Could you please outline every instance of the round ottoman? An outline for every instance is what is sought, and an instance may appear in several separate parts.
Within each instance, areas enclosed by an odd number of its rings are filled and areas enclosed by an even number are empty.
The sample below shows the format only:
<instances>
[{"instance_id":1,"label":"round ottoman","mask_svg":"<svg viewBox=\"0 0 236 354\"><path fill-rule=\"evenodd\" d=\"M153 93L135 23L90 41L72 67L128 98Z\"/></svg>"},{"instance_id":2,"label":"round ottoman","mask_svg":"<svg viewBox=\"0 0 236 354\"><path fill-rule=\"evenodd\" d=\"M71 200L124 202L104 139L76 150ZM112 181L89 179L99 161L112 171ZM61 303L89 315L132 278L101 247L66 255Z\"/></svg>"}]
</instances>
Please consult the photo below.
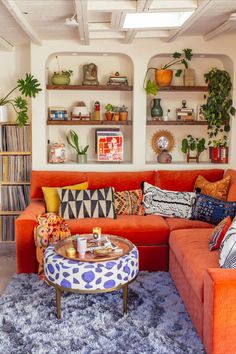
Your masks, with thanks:
<instances>
[{"instance_id":1,"label":"round ottoman","mask_svg":"<svg viewBox=\"0 0 236 354\"><path fill-rule=\"evenodd\" d=\"M44 270L47 283L48 283L56 288L57 317L61 319L61 291L68 291L82 293L99 293L115 291L123 287L123 312L127 314L128 292L128 284L136 278L139 270L138 251L135 245L129 253L114 260L103 261L91 262L67 259L56 253L53 244L46 249L44 257Z\"/></svg>"}]
</instances>

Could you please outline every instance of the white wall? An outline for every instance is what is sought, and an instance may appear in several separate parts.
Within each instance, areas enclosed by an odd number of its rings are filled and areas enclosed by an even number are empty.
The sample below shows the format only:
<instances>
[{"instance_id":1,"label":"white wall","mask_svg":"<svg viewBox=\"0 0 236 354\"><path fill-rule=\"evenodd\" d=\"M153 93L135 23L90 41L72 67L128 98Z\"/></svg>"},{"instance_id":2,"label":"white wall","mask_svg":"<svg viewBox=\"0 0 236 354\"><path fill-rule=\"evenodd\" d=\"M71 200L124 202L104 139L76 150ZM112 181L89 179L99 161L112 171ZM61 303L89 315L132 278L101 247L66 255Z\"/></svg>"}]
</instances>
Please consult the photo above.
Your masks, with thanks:
<instances>
[{"instance_id":1,"label":"white wall","mask_svg":"<svg viewBox=\"0 0 236 354\"><path fill-rule=\"evenodd\" d=\"M194 168L225 167L211 164L204 165L192 163L179 165L174 163L166 165L162 165L153 163L145 164L148 154L153 154L150 150L150 137L152 133L152 128L155 132L160 127L148 128L146 131L146 94L143 88L143 79L150 59L160 54L167 53L172 53L188 47L193 49L193 53L203 54L214 57L225 55L223 62L225 68L230 71L234 83L233 98L236 103L235 83L236 81L236 76L234 68L236 63L236 51L232 43L232 37L225 37L206 42L199 37L184 37L171 43L167 43L153 39L145 39L135 40L132 44L128 45L109 40L94 41L88 46L84 46L75 41L44 41L42 46L31 45L30 56L28 51L26 55L30 62L32 72L39 80L42 84L43 91L32 101L33 145L33 168L36 169L58 170L62 169L69 170L126 170L159 169ZM46 125L47 109L47 93L45 88L47 81L47 75L46 70L48 63L48 59L51 55L62 51L66 53L76 52L81 53L86 53L91 56L95 53L122 53L128 55L133 63L133 84L134 88L133 97L133 148L132 152L133 156L133 163L128 165L122 164L118 165L96 164L81 165L67 164L63 165L47 164L47 133L48 129ZM232 119L231 130L231 153L229 167L236 168L236 155L232 153L236 150L236 132L236 117ZM179 139L178 128L173 128L178 138ZM222 58L218 57L219 63L222 65ZM207 65L206 70L207 71L211 65ZM155 160L153 156L149 160ZM164 128L170 130L168 126Z\"/></svg>"}]
</instances>

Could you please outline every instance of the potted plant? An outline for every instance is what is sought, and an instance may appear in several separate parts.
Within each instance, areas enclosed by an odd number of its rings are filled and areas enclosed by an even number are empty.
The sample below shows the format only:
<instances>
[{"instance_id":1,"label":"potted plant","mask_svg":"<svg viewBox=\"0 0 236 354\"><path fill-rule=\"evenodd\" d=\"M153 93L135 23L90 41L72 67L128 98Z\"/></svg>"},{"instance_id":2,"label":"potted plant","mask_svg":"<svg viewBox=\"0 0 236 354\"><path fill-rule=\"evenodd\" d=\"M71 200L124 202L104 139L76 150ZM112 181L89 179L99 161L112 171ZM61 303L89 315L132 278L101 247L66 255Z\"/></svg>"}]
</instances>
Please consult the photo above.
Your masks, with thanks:
<instances>
[{"instance_id":1,"label":"potted plant","mask_svg":"<svg viewBox=\"0 0 236 354\"><path fill-rule=\"evenodd\" d=\"M185 68L188 68L188 61L190 61L193 55L192 53L192 49L187 48L182 50L182 52L176 52L172 54L172 59L168 63L164 65L159 68L151 67L147 69L146 74L144 80L144 85L147 84L144 87L147 93L148 94L152 94L156 95L158 91L159 86L163 87L165 86L169 86L172 80L173 74L173 70L169 68L175 65L179 64L183 64ZM150 70L155 70L155 80L156 82L149 80L146 81L147 75L149 71ZM182 73L182 69L177 69L175 75L176 77L180 77L181 73Z\"/></svg>"},{"instance_id":2,"label":"potted plant","mask_svg":"<svg viewBox=\"0 0 236 354\"><path fill-rule=\"evenodd\" d=\"M228 72L214 67L204 75L205 81L208 86L208 95L206 103L202 107L204 116L207 122L208 126L208 131L210 156L212 162L224 162L228 159L227 138L227 134L230 130L230 119L231 115L235 115L236 110L233 106L233 104L231 96L232 84L230 76ZM222 138L222 133L226 133ZM213 149L214 147L214 159L213 156Z\"/></svg>"},{"instance_id":3,"label":"potted plant","mask_svg":"<svg viewBox=\"0 0 236 354\"><path fill-rule=\"evenodd\" d=\"M58 72L54 72L54 73L51 78L51 81L53 85L69 85L70 81L70 77L72 76L73 72L72 70L62 71L64 70Z\"/></svg>"},{"instance_id":4,"label":"potted plant","mask_svg":"<svg viewBox=\"0 0 236 354\"><path fill-rule=\"evenodd\" d=\"M113 110L114 106L111 104L109 103L105 105L105 112L106 110L105 114L106 120L111 121L113 118Z\"/></svg>"},{"instance_id":5,"label":"potted plant","mask_svg":"<svg viewBox=\"0 0 236 354\"><path fill-rule=\"evenodd\" d=\"M113 106L113 120L117 122L119 121L119 107L117 106Z\"/></svg>"},{"instance_id":6,"label":"potted plant","mask_svg":"<svg viewBox=\"0 0 236 354\"><path fill-rule=\"evenodd\" d=\"M205 143L206 142L204 138L196 138L191 135L188 135L186 139L185 137L182 141L181 151L186 154L187 154L187 162L190 162L190 160L196 160L196 162L199 162L199 157L201 153L205 150L206 150ZM190 156L190 152L195 150L197 151L196 156Z\"/></svg>"},{"instance_id":7,"label":"potted plant","mask_svg":"<svg viewBox=\"0 0 236 354\"><path fill-rule=\"evenodd\" d=\"M26 73L25 79L19 79L16 86L4 97L0 99L0 111L3 111L0 115L4 118L7 117L7 113L3 113L5 110L5 105L10 104L13 108L17 116L16 120L19 126L23 126L27 123L29 119L28 114L28 103L25 97L35 97L41 90L39 81L31 74ZM12 93L17 89L20 91L21 95L13 99L9 98Z\"/></svg>"},{"instance_id":8,"label":"potted plant","mask_svg":"<svg viewBox=\"0 0 236 354\"><path fill-rule=\"evenodd\" d=\"M69 134L67 137L67 141L70 146L76 151L77 155L77 162L80 163L87 163L87 151L89 147L89 145L86 145L83 149L83 147L79 145L79 139L78 135L75 131L71 130L70 130Z\"/></svg>"},{"instance_id":9,"label":"potted plant","mask_svg":"<svg viewBox=\"0 0 236 354\"><path fill-rule=\"evenodd\" d=\"M211 162L216 163L228 163L228 150L227 143L228 137L226 134L221 137L222 138L216 139L214 139L207 144L211 145L209 148L209 156L211 160Z\"/></svg>"},{"instance_id":10,"label":"potted plant","mask_svg":"<svg viewBox=\"0 0 236 354\"><path fill-rule=\"evenodd\" d=\"M122 121L126 121L128 116L128 107L124 105L122 105L119 109L119 120Z\"/></svg>"}]
</instances>

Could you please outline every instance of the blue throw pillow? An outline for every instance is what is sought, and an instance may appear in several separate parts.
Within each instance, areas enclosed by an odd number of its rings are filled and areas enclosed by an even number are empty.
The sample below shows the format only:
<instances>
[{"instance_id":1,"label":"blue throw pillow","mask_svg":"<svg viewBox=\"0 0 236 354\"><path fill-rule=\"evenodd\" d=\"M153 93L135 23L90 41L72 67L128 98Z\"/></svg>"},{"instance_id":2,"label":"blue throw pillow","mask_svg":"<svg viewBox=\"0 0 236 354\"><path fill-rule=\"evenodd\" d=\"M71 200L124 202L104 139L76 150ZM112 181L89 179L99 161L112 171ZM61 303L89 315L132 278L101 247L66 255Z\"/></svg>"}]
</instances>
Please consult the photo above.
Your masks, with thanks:
<instances>
[{"instance_id":1,"label":"blue throw pillow","mask_svg":"<svg viewBox=\"0 0 236 354\"><path fill-rule=\"evenodd\" d=\"M216 225L227 216L234 218L236 211L236 202L231 202L223 201L197 192L196 202L192 209L191 219L194 219L204 221Z\"/></svg>"}]
</instances>

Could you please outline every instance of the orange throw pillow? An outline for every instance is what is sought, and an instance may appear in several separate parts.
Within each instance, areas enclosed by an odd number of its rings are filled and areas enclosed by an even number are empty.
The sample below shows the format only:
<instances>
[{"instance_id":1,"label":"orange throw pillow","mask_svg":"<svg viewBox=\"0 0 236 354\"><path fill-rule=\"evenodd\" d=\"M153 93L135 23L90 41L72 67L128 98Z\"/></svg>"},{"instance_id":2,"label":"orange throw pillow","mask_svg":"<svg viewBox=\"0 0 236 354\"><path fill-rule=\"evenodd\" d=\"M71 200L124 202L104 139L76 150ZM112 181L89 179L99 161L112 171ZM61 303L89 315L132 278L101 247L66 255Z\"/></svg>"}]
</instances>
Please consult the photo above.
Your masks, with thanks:
<instances>
[{"instance_id":1,"label":"orange throw pillow","mask_svg":"<svg viewBox=\"0 0 236 354\"><path fill-rule=\"evenodd\" d=\"M228 192L230 183L230 176L227 177L221 180L214 182L210 182L206 180L203 176L199 175L196 180L194 187L194 189L199 188L201 189L201 193L221 200L226 201L227 199Z\"/></svg>"},{"instance_id":2,"label":"orange throw pillow","mask_svg":"<svg viewBox=\"0 0 236 354\"><path fill-rule=\"evenodd\" d=\"M134 190L115 192L114 195L114 201L116 213L120 215L139 215L141 216L145 214L144 208L142 205L142 193L141 189L137 189L139 190Z\"/></svg>"}]
</instances>

